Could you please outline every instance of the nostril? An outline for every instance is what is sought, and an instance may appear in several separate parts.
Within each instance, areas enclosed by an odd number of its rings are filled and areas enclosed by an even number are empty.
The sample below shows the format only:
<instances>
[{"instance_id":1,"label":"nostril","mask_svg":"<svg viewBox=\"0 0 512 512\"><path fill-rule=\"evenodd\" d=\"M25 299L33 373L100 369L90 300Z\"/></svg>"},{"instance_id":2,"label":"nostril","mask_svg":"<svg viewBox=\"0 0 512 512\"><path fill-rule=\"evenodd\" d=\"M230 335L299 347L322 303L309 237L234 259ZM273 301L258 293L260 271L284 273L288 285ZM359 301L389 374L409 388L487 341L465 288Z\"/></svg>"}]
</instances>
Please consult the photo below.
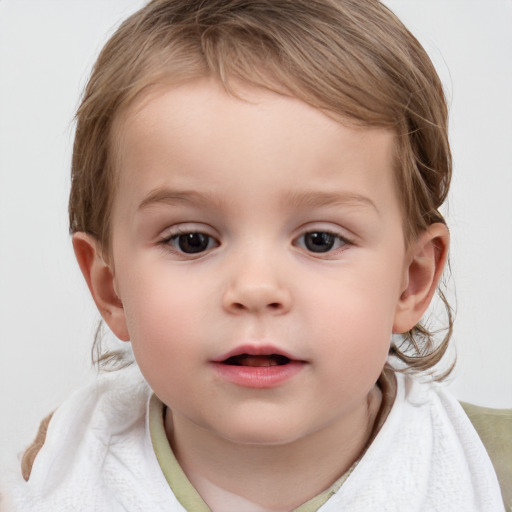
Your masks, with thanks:
<instances>
[{"instance_id":1,"label":"nostril","mask_svg":"<svg viewBox=\"0 0 512 512\"><path fill-rule=\"evenodd\" d=\"M227 288L222 298L222 307L227 311L233 314L241 314L246 312L262 314L268 314L279 315L287 312L290 306L290 298L288 292L273 285L260 283L255 284L239 282Z\"/></svg>"},{"instance_id":2,"label":"nostril","mask_svg":"<svg viewBox=\"0 0 512 512\"><path fill-rule=\"evenodd\" d=\"M232 305L234 309L238 310L242 310L249 309L248 307L241 303L237 302L236 302ZM269 309L276 310L281 308L281 304L278 302L272 302L274 303L269 303L267 306Z\"/></svg>"}]
</instances>

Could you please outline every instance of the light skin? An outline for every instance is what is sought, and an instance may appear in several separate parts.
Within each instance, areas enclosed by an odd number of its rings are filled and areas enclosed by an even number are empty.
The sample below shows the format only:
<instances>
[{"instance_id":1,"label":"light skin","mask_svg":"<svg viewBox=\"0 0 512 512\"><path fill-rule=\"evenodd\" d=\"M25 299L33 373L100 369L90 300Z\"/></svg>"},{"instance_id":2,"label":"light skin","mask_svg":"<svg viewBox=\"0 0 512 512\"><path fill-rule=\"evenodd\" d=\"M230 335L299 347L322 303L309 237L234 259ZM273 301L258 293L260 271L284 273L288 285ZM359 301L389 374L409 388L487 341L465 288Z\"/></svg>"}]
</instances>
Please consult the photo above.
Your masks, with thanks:
<instances>
[{"instance_id":1,"label":"light skin","mask_svg":"<svg viewBox=\"0 0 512 512\"><path fill-rule=\"evenodd\" d=\"M200 79L181 86L156 89L125 111L117 126L118 180L112 213L111 254L103 255L97 241L83 233L74 234L75 253L95 301L106 322L120 339L131 341L137 362L151 387L169 409L166 422L167 435L186 474L212 510L276 511L293 509L328 487L352 465L367 445L382 398L376 382L386 361L392 332L405 332L417 323L428 306L442 272L448 248L448 229L436 223L407 245L404 240L403 217L394 181L392 132L378 128L359 128L337 121L299 100L238 84L243 99L228 95L214 80ZM236 366L225 363L234 354Z\"/></svg>"}]
</instances>

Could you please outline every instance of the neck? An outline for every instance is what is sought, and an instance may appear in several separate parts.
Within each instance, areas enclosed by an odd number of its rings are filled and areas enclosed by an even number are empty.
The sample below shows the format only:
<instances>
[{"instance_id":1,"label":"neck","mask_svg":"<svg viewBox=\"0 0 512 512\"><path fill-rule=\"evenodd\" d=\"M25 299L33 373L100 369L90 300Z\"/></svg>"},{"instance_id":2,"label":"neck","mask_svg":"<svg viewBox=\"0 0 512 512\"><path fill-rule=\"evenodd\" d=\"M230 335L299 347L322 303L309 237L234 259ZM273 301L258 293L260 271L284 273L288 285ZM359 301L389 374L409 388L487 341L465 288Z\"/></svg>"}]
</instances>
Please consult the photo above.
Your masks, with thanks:
<instances>
[{"instance_id":1,"label":"neck","mask_svg":"<svg viewBox=\"0 0 512 512\"><path fill-rule=\"evenodd\" d=\"M376 422L382 402L382 393L376 385L359 407L321 430L309 434L295 441L285 444L267 446L235 443L200 427L175 414L166 414L166 431L175 454L184 472L203 499L214 512L219 511L275 512L292 510L328 488L350 468L362 455L374 436L378 426Z\"/></svg>"}]
</instances>

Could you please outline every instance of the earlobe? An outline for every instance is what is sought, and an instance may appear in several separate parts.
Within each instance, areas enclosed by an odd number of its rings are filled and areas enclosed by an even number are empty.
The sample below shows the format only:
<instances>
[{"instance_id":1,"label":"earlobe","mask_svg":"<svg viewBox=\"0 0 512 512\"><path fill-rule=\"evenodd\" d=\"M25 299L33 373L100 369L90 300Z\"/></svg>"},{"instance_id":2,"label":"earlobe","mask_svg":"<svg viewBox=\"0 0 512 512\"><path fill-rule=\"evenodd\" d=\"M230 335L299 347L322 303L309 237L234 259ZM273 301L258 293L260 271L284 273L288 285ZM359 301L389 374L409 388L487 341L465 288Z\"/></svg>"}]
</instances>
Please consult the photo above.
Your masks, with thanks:
<instances>
[{"instance_id":1,"label":"earlobe","mask_svg":"<svg viewBox=\"0 0 512 512\"><path fill-rule=\"evenodd\" d=\"M94 301L100 313L105 321L116 336L123 341L128 341L130 337L128 333L123 305L121 300L116 293L113 269L104 260L99 242L92 236L83 232L78 232L73 235L73 247L79 266L86 281Z\"/></svg>"},{"instance_id":2,"label":"earlobe","mask_svg":"<svg viewBox=\"0 0 512 512\"><path fill-rule=\"evenodd\" d=\"M409 331L418 323L429 306L443 272L444 267L447 259L449 246L449 231L444 223L434 223L425 232L421 233L411 247L407 266L404 270L404 288L401 293L397 307L393 329L393 333L403 333Z\"/></svg>"}]
</instances>

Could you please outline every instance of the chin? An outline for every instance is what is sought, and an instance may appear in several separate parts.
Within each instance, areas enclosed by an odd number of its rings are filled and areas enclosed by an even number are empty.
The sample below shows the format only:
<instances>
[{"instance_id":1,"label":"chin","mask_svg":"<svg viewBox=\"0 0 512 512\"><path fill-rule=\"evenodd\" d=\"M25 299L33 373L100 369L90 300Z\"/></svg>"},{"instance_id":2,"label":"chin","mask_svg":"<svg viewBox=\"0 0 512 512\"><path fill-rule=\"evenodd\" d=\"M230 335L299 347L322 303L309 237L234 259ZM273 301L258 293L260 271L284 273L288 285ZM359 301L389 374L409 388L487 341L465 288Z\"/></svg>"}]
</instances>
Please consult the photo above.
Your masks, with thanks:
<instances>
[{"instance_id":1,"label":"chin","mask_svg":"<svg viewBox=\"0 0 512 512\"><path fill-rule=\"evenodd\" d=\"M236 424L232 424L223 432L219 434L228 441L233 443L250 446L281 446L292 443L303 437L307 436L308 433L306 429L302 429L295 426L278 421L263 421L260 419L257 421L253 421L249 423L243 422Z\"/></svg>"}]
</instances>

